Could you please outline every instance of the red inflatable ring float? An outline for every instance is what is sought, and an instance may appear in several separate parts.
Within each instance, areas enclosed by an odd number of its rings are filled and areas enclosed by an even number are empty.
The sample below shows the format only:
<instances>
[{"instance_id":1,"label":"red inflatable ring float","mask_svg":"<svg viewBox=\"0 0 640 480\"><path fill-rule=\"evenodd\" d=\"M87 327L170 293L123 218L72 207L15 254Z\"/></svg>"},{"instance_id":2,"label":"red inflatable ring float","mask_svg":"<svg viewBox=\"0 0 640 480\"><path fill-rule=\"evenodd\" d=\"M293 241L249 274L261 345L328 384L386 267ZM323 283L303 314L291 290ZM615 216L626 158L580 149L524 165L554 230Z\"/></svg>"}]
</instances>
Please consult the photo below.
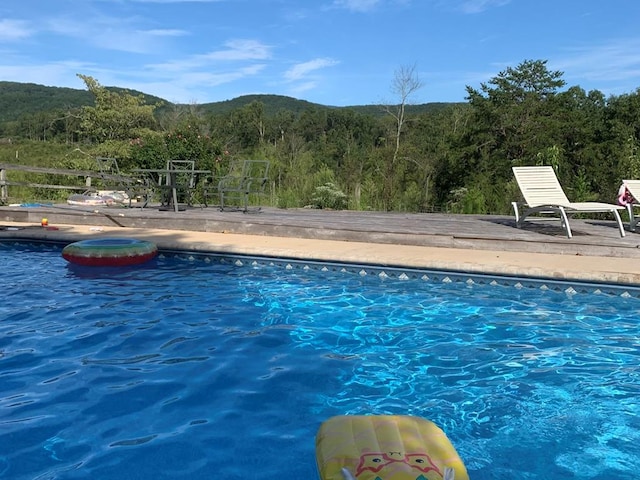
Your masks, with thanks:
<instances>
[{"instance_id":1,"label":"red inflatable ring float","mask_svg":"<svg viewBox=\"0 0 640 480\"><path fill-rule=\"evenodd\" d=\"M62 257L66 260L72 263L85 266L125 266L141 264L150 260L157 255L157 248L154 243L147 241L125 238L103 238L80 241L65 246L62 252Z\"/></svg>"}]
</instances>

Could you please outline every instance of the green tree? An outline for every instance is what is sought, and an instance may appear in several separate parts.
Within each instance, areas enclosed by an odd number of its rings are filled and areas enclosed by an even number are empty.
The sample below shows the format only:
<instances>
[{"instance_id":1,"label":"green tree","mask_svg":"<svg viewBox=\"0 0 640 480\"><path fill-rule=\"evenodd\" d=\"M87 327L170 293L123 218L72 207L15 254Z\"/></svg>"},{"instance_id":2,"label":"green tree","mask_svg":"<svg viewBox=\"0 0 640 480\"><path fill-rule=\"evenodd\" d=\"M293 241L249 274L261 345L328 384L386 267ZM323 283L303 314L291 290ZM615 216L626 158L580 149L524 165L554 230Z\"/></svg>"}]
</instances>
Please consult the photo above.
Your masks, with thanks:
<instances>
[{"instance_id":1,"label":"green tree","mask_svg":"<svg viewBox=\"0 0 640 480\"><path fill-rule=\"evenodd\" d=\"M483 133L484 145L493 149L492 156L496 161L498 156L504 158L501 173L505 174L505 167L509 167L512 161L532 162L537 152L548 145L549 131L549 119L553 113L554 105L552 101L558 89L565 85L561 71L549 71L546 67L546 61L536 61L526 60L515 68L510 67L482 85L480 91L467 86L468 100L475 113L476 127ZM487 165L491 170L495 170L496 165Z\"/></svg>"},{"instance_id":2,"label":"green tree","mask_svg":"<svg viewBox=\"0 0 640 480\"><path fill-rule=\"evenodd\" d=\"M156 121L154 115L154 111L157 105L150 105L146 104L143 96L135 96L125 92L118 92L110 90L102 86L92 77L78 74L85 84L87 88L95 97L95 106L83 106L80 115L81 119L80 128L84 136L98 143L109 141L128 141L139 137L151 130L156 129Z\"/></svg>"},{"instance_id":3,"label":"green tree","mask_svg":"<svg viewBox=\"0 0 640 480\"><path fill-rule=\"evenodd\" d=\"M219 138L223 139L223 144L234 151L250 150L261 146L266 140L268 126L263 102L253 101L252 102L216 118L211 120L212 129Z\"/></svg>"},{"instance_id":4,"label":"green tree","mask_svg":"<svg viewBox=\"0 0 640 480\"><path fill-rule=\"evenodd\" d=\"M553 133L553 138L548 143L548 147L539 151L536 163L554 166L562 184L571 198L576 201L596 199L602 186L608 183L611 172L611 159L605 155L603 137L607 104L603 94L598 91L586 92L579 87L574 86L556 95L553 100L554 110L549 120L549 131Z\"/></svg>"},{"instance_id":5,"label":"green tree","mask_svg":"<svg viewBox=\"0 0 640 480\"><path fill-rule=\"evenodd\" d=\"M605 154L608 159L613 162L612 169L618 175L610 175L618 181L625 178L640 179L640 87L635 92L610 98L607 106L606 117L606 149Z\"/></svg>"},{"instance_id":6,"label":"green tree","mask_svg":"<svg viewBox=\"0 0 640 480\"><path fill-rule=\"evenodd\" d=\"M462 177L460 183L450 187L471 186L485 189L478 198L484 198L484 203L489 211L499 212L508 210L508 201L503 193L512 179L510 167L516 164L535 164L539 153L558 142L559 133L556 120L557 105L554 101L558 89L565 85L561 71L549 71L544 60L526 60L514 68L509 67L486 83L482 83L480 90L467 86L468 99L473 113L471 127L463 141L461 164L456 169Z\"/></svg>"},{"instance_id":7,"label":"green tree","mask_svg":"<svg viewBox=\"0 0 640 480\"><path fill-rule=\"evenodd\" d=\"M218 142L206 132L206 124L199 122L198 117L183 118L184 123L177 125L171 130L167 132L150 132L131 142L131 157L136 165L146 168L163 168L168 160L194 160L197 169L210 170L219 173L226 169L228 160Z\"/></svg>"},{"instance_id":8,"label":"green tree","mask_svg":"<svg viewBox=\"0 0 640 480\"><path fill-rule=\"evenodd\" d=\"M406 197L407 208L412 211L431 211L437 203L446 205L450 200L449 188L445 189L448 194L440 195L440 183L448 181L449 172L447 165L454 163L457 157L454 148L457 138L461 136L465 130L470 116L470 109L465 105L453 105L445 109L434 112L421 114L411 124L411 128L407 130L405 139L407 153L408 169L406 183L403 190L414 193L411 197Z\"/></svg>"}]
</instances>

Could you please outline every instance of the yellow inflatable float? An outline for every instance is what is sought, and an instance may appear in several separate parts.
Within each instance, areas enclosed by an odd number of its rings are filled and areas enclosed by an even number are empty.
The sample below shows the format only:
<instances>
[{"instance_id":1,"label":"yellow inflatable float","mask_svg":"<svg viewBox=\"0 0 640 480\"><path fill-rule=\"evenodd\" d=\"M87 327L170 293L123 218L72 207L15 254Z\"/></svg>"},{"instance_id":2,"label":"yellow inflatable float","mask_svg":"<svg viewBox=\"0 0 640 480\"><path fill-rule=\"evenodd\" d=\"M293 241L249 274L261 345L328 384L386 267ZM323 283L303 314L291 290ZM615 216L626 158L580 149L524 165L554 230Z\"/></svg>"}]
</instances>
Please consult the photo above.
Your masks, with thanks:
<instances>
[{"instance_id":1,"label":"yellow inflatable float","mask_svg":"<svg viewBox=\"0 0 640 480\"><path fill-rule=\"evenodd\" d=\"M321 480L469 480L469 476L461 459L443 431L432 422L417 416L339 416L330 418L321 425L316 437L316 458Z\"/></svg>"}]
</instances>

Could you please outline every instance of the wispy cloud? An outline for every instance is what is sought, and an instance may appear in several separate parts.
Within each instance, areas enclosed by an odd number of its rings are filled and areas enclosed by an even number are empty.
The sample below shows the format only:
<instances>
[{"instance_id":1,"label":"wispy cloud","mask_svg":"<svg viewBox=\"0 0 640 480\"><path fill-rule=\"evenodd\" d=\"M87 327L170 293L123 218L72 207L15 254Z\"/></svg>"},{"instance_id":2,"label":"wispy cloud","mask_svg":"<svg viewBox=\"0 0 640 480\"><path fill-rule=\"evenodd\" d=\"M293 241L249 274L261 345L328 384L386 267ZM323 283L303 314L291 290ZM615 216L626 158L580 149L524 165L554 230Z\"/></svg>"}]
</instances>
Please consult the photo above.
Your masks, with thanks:
<instances>
[{"instance_id":1,"label":"wispy cloud","mask_svg":"<svg viewBox=\"0 0 640 480\"><path fill-rule=\"evenodd\" d=\"M564 57L549 61L551 68L563 71L567 77L592 81L626 81L633 80L633 84L640 84L640 38L625 38L599 45L591 45L569 50L569 54Z\"/></svg>"},{"instance_id":2,"label":"wispy cloud","mask_svg":"<svg viewBox=\"0 0 640 480\"><path fill-rule=\"evenodd\" d=\"M159 72L166 71L184 71L195 70L221 63L256 61L261 61L268 60L271 56L271 47L255 40L239 39L229 41L224 44L224 48L207 53L201 54L190 55L183 58L171 60L165 62L146 65L147 67Z\"/></svg>"},{"instance_id":3,"label":"wispy cloud","mask_svg":"<svg viewBox=\"0 0 640 480\"><path fill-rule=\"evenodd\" d=\"M333 6L339 8L343 8L351 11L358 12L365 12L369 11L373 9L381 3L381 0L333 0Z\"/></svg>"},{"instance_id":4,"label":"wispy cloud","mask_svg":"<svg viewBox=\"0 0 640 480\"><path fill-rule=\"evenodd\" d=\"M88 19L79 19L68 16L51 18L46 21L45 30L60 36L80 39L84 42L103 49L142 54L147 53L155 53L162 46L158 44L159 39L173 37L185 36L190 34L184 30L174 29L140 29L136 20L103 15Z\"/></svg>"},{"instance_id":5,"label":"wispy cloud","mask_svg":"<svg viewBox=\"0 0 640 480\"><path fill-rule=\"evenodd\" d=\"M285 81L288 85L288 94L298 98L306 92L316 89L322 81L322 77L314 73L314 72L337 65L339 61L329 58L318 58L313 60L297 64L285 71L284 76Z\"/></svg>"},{"instance_id":6,"label":"wispy cloud","mask_svg":"<svg viewBox=\"0 0 640 480\"><path fill-rule=\"evenodd\" d=\"M234 68L223 71L221 69L204 71L185 71L176 73L168 72L164 74L161 72L150 72L143 69L137 76L138 79L142 77L148 77L149 81L155 80L156 84L166 83L168 91L173 83L174 86L180 86L184 89L191 88L213 87L239 80L259 74L266 66L262 64L253 65ZM148 82L140 82L141 88Z\"/></svg>"},{"instance_id":7,"label":"wispy cloud","mask_svg":"<svg viewBox=\"0 0 640 480\"><path fill-rule=\"evenodd\" d=\"M285 72L284 76L287 81L295 81L300 80L308 76L312 72L321 69L337 65L339 62L330 58L320 58L297 64Z\"/></svg>"},{"instance_id":8,"label":"wispy cloud","mask_svg":"<svg viewBox=\"0 0 640 480\"><path fill-rule=\"evenodd\" d=\"M152 29L150 30L142 31L138 32L144 35L160 37L174 37L185 36L189 34L189 33L183 30L175 29Z\"/></svg>"},{"instance_id":9,"label":"wispy cloud","mask_svg":"<svg viewBox=\"0 0 640 480\"><path fill-rule=\"evenodd\" d=\"M200 70L187 70L180 72L173 72L150 70L144 67L137 72L128 72L126 83L127 88L150 93L172 102L180 103L195 102L209 97L209 89L238 82L248 78L254 77L259 74L267 67L263 63L233 68L224 71L220 69ZM113 72L115 78L120 78L119 84L122 84L122 72Z\"/></svg>"},{"instance_id":10,"label":"wispy cloud","mask_svg":"<svg viewBox=\"0 0 640 480\"><path fill-rule=\"evenodd\" d=\"M510 3L512 0L464 0L458 7L459 10L466 14L475 14L480 13L493 7L498 7L503 6Z\"/></svg>"},{"instance_id":11,"label":"wispy cloud","mask_svg":"<svg viewBox=\"0 0 640 480\"><path fill-rule=\"evenodd\" d=\"M12 81L34 83L55 86L65 86L73 88L82 88L75 77L75 73L87 71L96 66L87 63L68 61L62 62L51 62L31 65L27 64L17 65L0 65L0 78L7 79Z\"/></svg>"},{"instance_id":12,"label":"wispy cloud","mask_svg":"<svg viewBox=\"0 0 640 480\"><path fill-rule=\"evenodd\" d=\"M480 13L494 7L500 7L509 4L513 0L433 0L440 8L458 11L467 14L475 14ZM333 0L331 6L334 8L345 9L354 12L369 12L384 5L397 5L406 6L411 4L413 0ZM426 2L428 0L418 0Z\"/></svg>"},{"instance_id":13,"label":"wispy cloud","mask_svg":"<svg viewBox=\"0 0 640 480\"><path fill-rule=\"evenodd\" d=\"M184 83L192 85L218 86L219 85L239 80L248 77L254 76L261 72L266 66L262 64L257 64L234 69L224 72L191 72L185 74L178 78Z\"/></svg>"},{"instance_id":14,"label":"wispy cloud","mask_svg":"<svg viewBox=\"0 0 640 480\"><path fill-rule=\"evenodd\" d=\"M172 101L182 101L199 93L204 96L206 89L243 80L249 78L254 77L264 71L267 67L264 61L270 59L272 55L272 47L255 40L245 39L235 39L224 43L223 48L206 53L193 55L160 63L143 65L140 70L131 81L127 83L130 88L138 89L144 91L152 91L157 95ZM140 81L141 77L148 77L148 81ZM177 94L181 98L174 98Z\"/></svg>"},{"instance_id":15,"label":"wispy cloud","mask_svg":"<svg viewBox=\"0 0 640 480\"><path fill-rule=\"evenodd\" d=\"M258 60L262 60L270 58L271 54L271 47L256 40L242 39L236 39L225 43L225 49L215 51L205 55L208 60L223 61Z\"/></svg>"},{"instance_id":16,"label":"wispy cloud","mask_svg":"<svg viewBox=\"0 0 640 480\"><path fill-rule=\"evenodd\" d=\"M288 93L291 97L298 98L306 92L312 91L312 90L316 89L318 85L318 81L309 81L298 84L293 87L289 88Z\"/></svg>"},{"instance_id":17,"label":"wispy cloud","mask_svg":"<svg viewBox=\"0 0 640 480\"><path fill-rule=\"evenodd\" d=\"M32 34L29 25L26 21L18 20L4 19L0 21L0 41L14 41L23 39L28 37Z\"/></svg>"},{"instance_id":18,"label":"wispy cloud","mask_svg":"<svg viewBox=\"0 0 640 480\"><path fill-rule=\"evenodd\" d=\"M183 3L215 3L222 2L228 0L128 0L129 2L134 3L153 3L162 4ZM124 1L122 0L113 0L116 1ZM111 0L103 0L106 1L113 1Z\"/></svg>"}]
</instances>

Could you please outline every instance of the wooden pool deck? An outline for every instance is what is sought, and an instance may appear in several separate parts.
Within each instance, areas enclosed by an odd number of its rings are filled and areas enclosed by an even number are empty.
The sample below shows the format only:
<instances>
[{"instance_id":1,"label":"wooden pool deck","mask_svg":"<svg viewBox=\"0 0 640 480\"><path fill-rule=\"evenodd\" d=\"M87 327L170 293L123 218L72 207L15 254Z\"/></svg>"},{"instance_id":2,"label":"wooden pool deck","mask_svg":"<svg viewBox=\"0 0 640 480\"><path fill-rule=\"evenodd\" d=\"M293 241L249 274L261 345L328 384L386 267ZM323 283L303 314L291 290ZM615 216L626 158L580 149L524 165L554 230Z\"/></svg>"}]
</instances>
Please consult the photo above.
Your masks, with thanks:
<instances>
[{"instance_id":1,"label":"wooden pool deck","mask_svg":"<svg viewBox=\"0 0 640 480\"><path fill-rule=\"evenodd\" d=\"M216 207L194 207L178 212L161 210L157 207L138 208L96 207L60 205L32 207L4 206L0 208L0 237L35 238L69 241L100 235L144 237L153 239L162 248L181 248L250 255L262 255L301 259L375 264L537 277L640 285L640 233L628 232L621 238L613 219L572 219L573 239L567 239L556 217L532 218L522 229L516 228L513 217L489 215L422 214L263 208L259 212L221 211ZM52 229L43 229L40 224L42 218L47 218Z\"/></svg>"}]
</instances>

